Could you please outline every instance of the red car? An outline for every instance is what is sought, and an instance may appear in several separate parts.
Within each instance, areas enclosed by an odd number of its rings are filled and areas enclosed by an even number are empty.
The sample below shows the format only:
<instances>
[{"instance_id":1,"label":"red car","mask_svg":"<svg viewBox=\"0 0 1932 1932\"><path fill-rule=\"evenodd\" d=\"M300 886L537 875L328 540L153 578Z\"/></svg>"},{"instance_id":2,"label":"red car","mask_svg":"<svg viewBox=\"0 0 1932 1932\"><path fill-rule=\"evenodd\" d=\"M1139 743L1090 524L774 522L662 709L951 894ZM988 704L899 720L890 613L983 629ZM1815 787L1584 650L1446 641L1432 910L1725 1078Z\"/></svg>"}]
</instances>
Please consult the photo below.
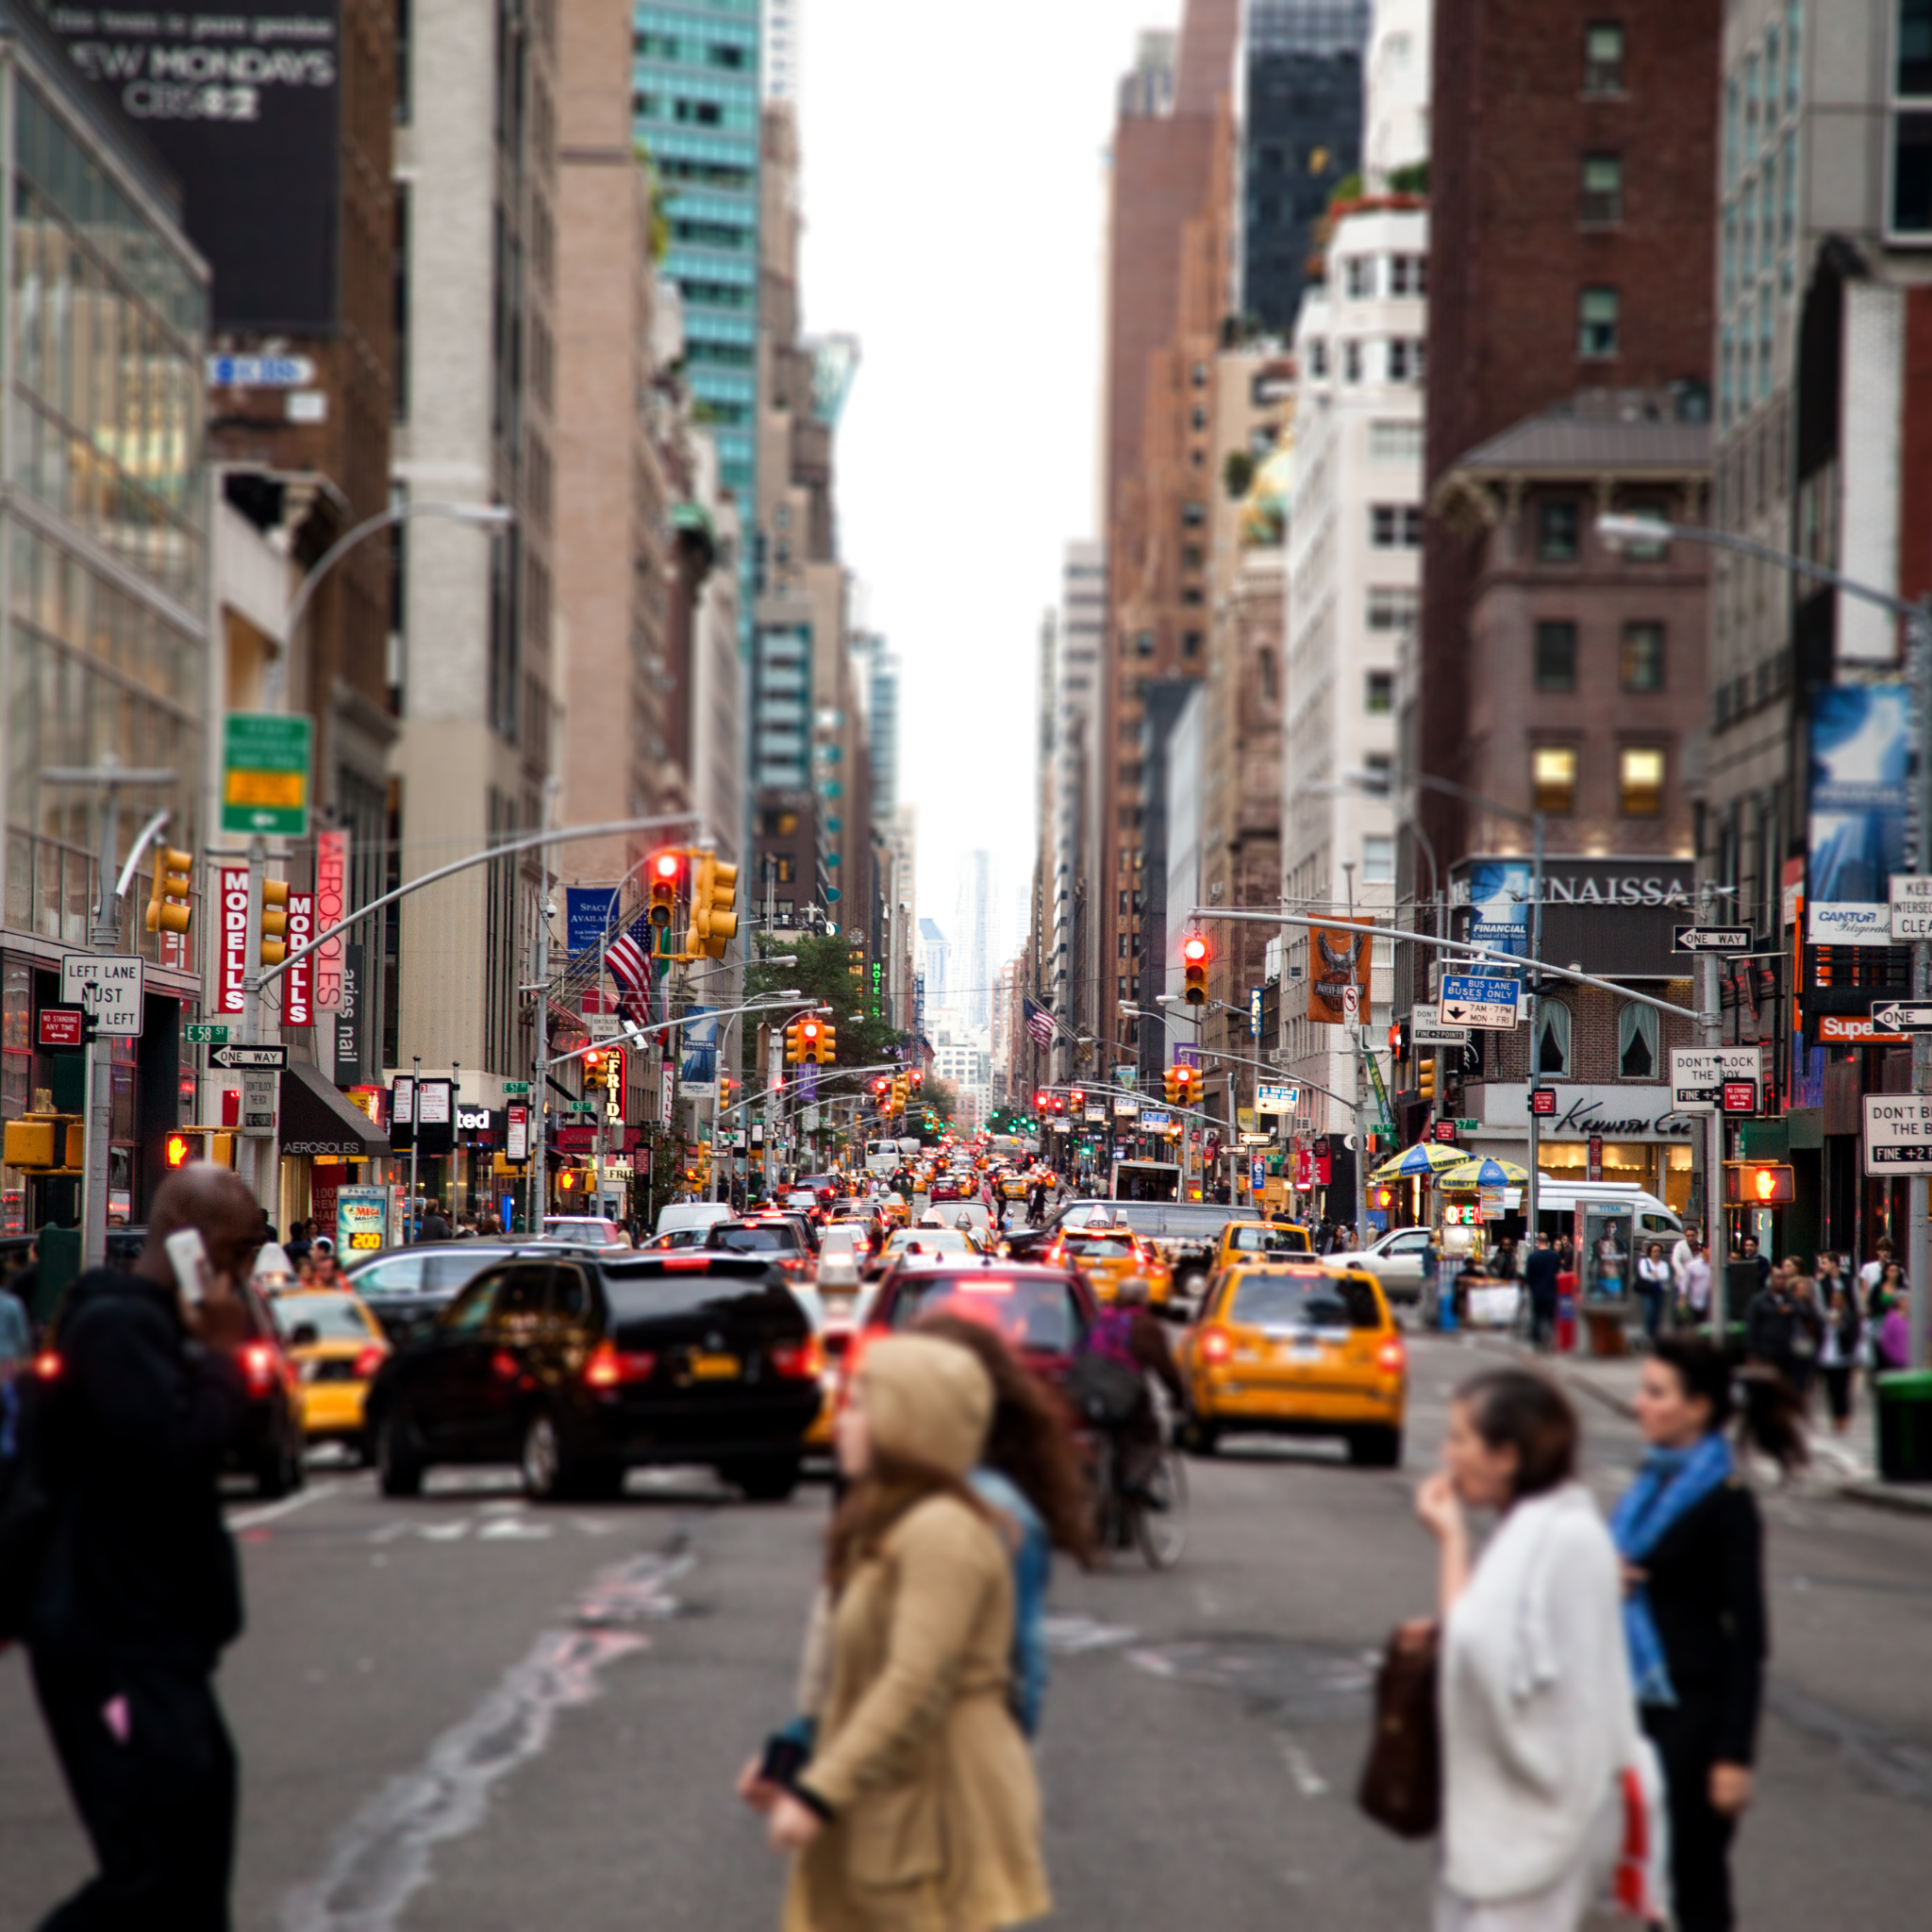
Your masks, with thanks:
<instances>
[{"instance_id":1,"label":"red car","mask_svg":"<svg viewBox=\"0 0 1932 1932\"><path fill-rule=\"evenodd\" d=\"M949 1174L936 1176L932 1182L928 1193L928 1200L934 1203L970 1198L971 1192L968 1183L958 1177Z\"/></svg>"}]
</instances>

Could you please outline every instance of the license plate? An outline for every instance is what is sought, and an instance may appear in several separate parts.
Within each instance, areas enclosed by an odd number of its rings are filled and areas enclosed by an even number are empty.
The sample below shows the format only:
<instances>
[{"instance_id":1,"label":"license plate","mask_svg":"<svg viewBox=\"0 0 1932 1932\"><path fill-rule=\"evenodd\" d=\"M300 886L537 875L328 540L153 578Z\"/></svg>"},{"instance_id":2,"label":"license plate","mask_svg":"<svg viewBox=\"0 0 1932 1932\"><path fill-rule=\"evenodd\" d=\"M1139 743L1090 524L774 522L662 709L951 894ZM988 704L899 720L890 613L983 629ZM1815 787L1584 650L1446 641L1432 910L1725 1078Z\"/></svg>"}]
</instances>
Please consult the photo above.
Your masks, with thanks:
<instances>
[{"instance_id":1,"label":"license plate","mask_svg":"<svg viewBox=\"0 0 1932 1932\"><path fill-rule=\"evenodd\" d=\"M1321 1360L1323 1354L1323 1343L1315 1337L1295 1337L1288 1343L1285 1352L1291 1360L1304 1362Z\"/></svg>"},{"instance_id":2,"label":"license plate","mask_svg":"<svg viewBox=\"0 0 1932 1932\"><path fill-rule=\"evenodd\" d=\"M689 1367L692 1379L718 1380L738 1378L741 1373L741 1361L737 1356L723 1354L693 1354L690 1358Z\"/></svg>"}]
</instances>

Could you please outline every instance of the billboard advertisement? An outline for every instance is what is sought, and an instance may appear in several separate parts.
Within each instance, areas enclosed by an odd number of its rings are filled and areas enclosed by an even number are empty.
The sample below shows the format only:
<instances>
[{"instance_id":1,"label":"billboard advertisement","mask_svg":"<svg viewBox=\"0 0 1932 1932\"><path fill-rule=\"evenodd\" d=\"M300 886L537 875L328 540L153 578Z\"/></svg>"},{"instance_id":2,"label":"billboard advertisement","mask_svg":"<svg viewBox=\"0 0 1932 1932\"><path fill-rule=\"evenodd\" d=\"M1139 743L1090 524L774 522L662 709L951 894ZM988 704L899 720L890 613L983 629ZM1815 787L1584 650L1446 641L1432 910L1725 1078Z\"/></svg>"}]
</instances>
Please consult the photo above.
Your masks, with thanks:
<instances>
[{"instance_id":1,"label":"billboard advertisement","mask_svg":"<svg viewBox=\"0 0 1932 1932\"><path fill-rule=\"evenodd\" d=\"M1354 1017L1347 1012L1349 988L1357 989L1361 1005L1366 1004L1371 983L1373 939L1366 930L1356 930L1356 924L1339 922L1329 925L1309 927L1310 956L1308 1019L1312 1022L1341 1024Z\"/></svg>"},{"instance_id":2,"label":"billboard advertisement","mask_svg":"<svg viewBox=\"0 0 1932 1932\"><path fill-rule=\"evenodd\" d=\"M1527 953L1532 892L1533 870L1529 862L1514 858L1478 861L1470 871L1468 889L1472 917L1468 939L1473 942L1520 954Z\"/></svg>"},{"instance_id":3,"label":"billboard advertisement","mask_svg":"<svg viewBox=\"0 0 1932 1932\"><path fill-rule=\"evenodd\" d=\"M680 1090L686 1096L703 1099L714 1096L716 1089L718 1050L718 1023L714 1009L695 1006L686 1014L682 1030L683 1040Z\"/></svg>"},{"instance_id":4,"label":"billboard advertisement","mask_svg":"<svg viewBox=\"0 0 1932 1932\"><path fill-rule=\"evenodd\" d=\"M1903 871L1910 775L1910 695L1905 684L1829 686L1816 692L1811 708L1807 879L1804 897L1807 941L1814 945L1890 946L1889 874Z\"/></svg>"},{"instance_id":5,"label":"billboard advertisement","mask_svg":"<svg viewBox=\"0 0 1932 1932\"><path fill-rule=\"evenodd\" d=\"M77 67L136 124L182 187L185 228L212 269L212 325L217 329L328 334L339 320L340 8L337 0L251 0L234 12L202 13L53 5L45 12Z\"/></svg>"}]
</instances>

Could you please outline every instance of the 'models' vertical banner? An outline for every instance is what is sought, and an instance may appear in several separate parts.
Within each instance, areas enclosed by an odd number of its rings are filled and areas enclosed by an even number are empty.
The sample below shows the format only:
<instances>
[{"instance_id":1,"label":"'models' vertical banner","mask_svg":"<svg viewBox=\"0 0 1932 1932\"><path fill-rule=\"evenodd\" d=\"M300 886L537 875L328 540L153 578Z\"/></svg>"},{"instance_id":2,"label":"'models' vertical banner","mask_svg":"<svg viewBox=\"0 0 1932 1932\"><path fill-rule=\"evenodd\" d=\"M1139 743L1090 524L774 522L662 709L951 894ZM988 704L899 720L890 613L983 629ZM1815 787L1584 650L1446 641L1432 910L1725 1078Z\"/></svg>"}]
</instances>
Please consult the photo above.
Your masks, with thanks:
<instances>
[{"instance_id":1,"label":"'models' vertical banner","mask_svg":"<svg viewBox=\"0 0 1932 1932\"><path fill-rule=\"evenodd\" d=\"M245 1007L243 983L247 969L246 947L248 910L249 873L245 866L221 868L221 983L218 999L218 1011L241 1014Z\"/></svg>"},{"instance_id":2,"label":"'models' vertical banner","mask_svg":"<svg viewBox=\"0 0 1932 1932\"><path fill-rule=\"evenodd\" d=\"M284 989L282 1024L293 1027L310 1027L314 1024L313 990L313 961L316 955L311 954L287 967L282 976ZM287 907L287 949L291 954L315 937L315 894L291 891Z\"/></svg>"}]
</instances>

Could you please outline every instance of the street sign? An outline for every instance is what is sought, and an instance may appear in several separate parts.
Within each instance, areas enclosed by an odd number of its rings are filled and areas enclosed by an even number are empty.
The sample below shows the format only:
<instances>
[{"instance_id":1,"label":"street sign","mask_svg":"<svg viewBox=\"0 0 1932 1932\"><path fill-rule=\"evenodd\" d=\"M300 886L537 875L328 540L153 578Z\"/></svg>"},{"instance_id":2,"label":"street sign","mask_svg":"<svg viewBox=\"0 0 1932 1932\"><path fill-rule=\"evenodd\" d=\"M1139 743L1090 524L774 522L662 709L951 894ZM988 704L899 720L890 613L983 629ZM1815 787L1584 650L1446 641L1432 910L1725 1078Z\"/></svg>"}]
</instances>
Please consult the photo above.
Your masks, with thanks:
<instances>
[{"instance_id":1,"label":"street sign","mask_svg":"<svg viewBox=\"0 0 1932 1932\"><path fill-rule=\"evenodd\" d=\"M1089 1103L1083 1108L1083 1118L1087 1123L1104 1123L1108 1117L1107 1111L1104 1106Z\"/></svg>"},{"instance_id":2,"label":"street sign","mask_svg":"<svg viewBox=\"0 0 1932 1932\"><path fill-rule=\"evenodd\" d=\"M186 1038L189 1044L224 1044L227 1041L230 1028L225 1024L197 1023L190 1024L186 1029Z\"/></svg>"},{"instance_id":3,"label":"street sign","mask_svg":"<svg viewBox=\"0 0 1932 1932\"><path fill-rule=\"evenodd\" d=\"M1113 1097L1113 1111L1118 1116L1133 1116L1140 1112L1140 1102L1134 1097L1122 1095Z\"/></svg>"},{"instance_id":4,"label":"street sign","mask_svg":"<svg viewBox=\"0 0 1932 1932\"><path fill-rule=\"evenodd\" d=\"M1932 1174L1932 1096L1867 1093L1864 1097L1864 1170L1867 1175Z\"/></svg>"},{"instance_id":5,"label":"street sign","mask_svg":"<svg viewBox=\"0 0 1932 1932\"><path fill-rule=\"evenodd\" d=\"M1706 1049L1672 1049L1671 1058L1672 1111L1678 1114L1727 1111L1723 1105L1724 1083L1757 1082L1761 1071L1761 1055L1757 1047Z\"/></svg>"},{"instance_id":6,"label":"street sign","mask_svg":"<svg viewBox=\"0 0 1932 1932\"><path fill-rule=\"evenodd\" d=\"M279 1074L275 1066L258 1068L251 1066L243 1069L241 1130L244 1136L272 1138L275 1131Z\"/></svg>"},{"instance_id":7,"label":"street sign","mask_svg":"<svg viewBox=\"0 0 1932 1932\"><path fill-rule=\"evenodd\" d=\"M1417 1005L1410 1014L1410 1036L1412 1044L1419 1046L1463 1046L1468 1044L1470 1031L1465 1027L1452 1027L1441 1024L1439 1005Z\"/></svg>"},{"instance_id":8,"label":"street sign","mask_svg":"<svg viewBox=\"0 0 1932 1932\"><path fill-rule=\"evenodd\" d=\"M42 1007L38 1015L38 1046L44 1050L82 1047L85 1043L86 1010L80 1006L49 1006Z\"/></svg>"},{"instance_id":9,"label":"street sign","mask_svg":"<svg viewBox=\"0 0 1932 1932\"><path fill-rule=\"evenodd\" d=\"M309 831L312 765L312 721L308 715L229 712L225 718L220 829L254 835L306 839Z\"/></svg>"},{"instance_id":10,"label":"street sign","mask_svg":"<svg viewBox=\"0 0 1932 1932\"><path fill-rule=\"evenodd\" d=\"M1453 1124L1458 1132L1468 1133L1475 1130L1480 1123L1474 1117L1457 1117L1453 1120Z\"/></svg>"},{"instance_id":11,"label":"street sign","mask_svg":"<svg viewBox=\"0 0 1932 1932\"><path fill-rule=\"evenodd\" d=\"M1748 953L1753 949L1754 934L1750 928L1726 928L1690 926L1675 926L1674 930L1674 954L1689 954L1716 953L1729 955Z\"/></svg>"},{"instance_id":12,"label":"street sign","mask_svg":"<svg viewBox=\"0 0 1932 1932\"><path fill-rule=\"evenodd\" d=\"M1297 1086L1268 1083L1257 1083L1255 1112L1281 1115L1293 1114L1298 1104L1299 1091Z\"/></svg>"},{"instance_id":13,"label":"street sign","mask_svg":"<svg viewBox=\"0 0 1932 1932\"><path fill-rule=\"evenodd\" d=\"M622 1027L621 1017L615 1014L598 1012L584 1016L590 1038L593 1041L612 1040L618 1037Z\"/></svg>"},{"instance_id":14,"label":"street sign","mask_svg":"<svg viewBox=\"0 0 1932 1932\"><path fill-rule=\"evenodd\" d=\"M143 961L137 956L66 955L61 958L61 1002L84 1008L99 1035L121 1038L138 1038L142 1034L144 1012Z\"/></svg>"},{"instance_id":15,"label":"street sign","mask_svg":"<svg viewBox=\"0 0 1932 1932\"><path fill-rule=\"evenodd\" d=\"M527 1104L511 1103L506 1107L505 1158L512 1164L525 1162L529 1158L529 1131L530 1108ZM523 1091L528 1091L525 1083Z\"/></svg>"},{"instance_id":16,"label":"street sign","mask_svg":"<svg viewBox=\"0 0 1932 1932\"><path fill-rule=\"evenodd\" d=\"M505 1080L502 1084L502 1090L506 1096L516 1095L528 1095L532 1090L528 1081Z\"/></svg>"},{"instance_id":17,"label":"street sign","mask_svg":"<svg viewBox=\"0 0 1932 1932\"><path fill-rule=\"evenodd\" d=\"M1755 1078L1723 1081L1720 1091L1720 1111L1725 1114L1755 1114L1757 1110L1757 1083Z\"/></svg>"},{"instance_id":18,"label":"street sign","mask_svg":"<svg viewBox=\"0 0 1932 1932\"><path fill-rule=\"evenodd\" d=\"M1350 981L1342 990L1342 1008L1345 1021L1354 1021L1359 1017L1359 988Z\"/></svg>"},{"instance_id":19,"label":"street sign","mask_svg":"<svg viewBox=\"0 0 1932 1932\"><path fill-rule=\"evenodd\" d=\"M1518 1023L1519 984L1515 979L1462 975L1444 975L1441 984L1441 1017L1443 1024L1491 1030L1513 1030Z\"/></svg>"},{"instance_id":20,"label":"street sign","mask_svg":"<svg viewBox=\"0 0 1932 1932\"><path fill-rule=\"evenodd\" d=\"M1557 1110L1557 1097L1555 1090L1550 1088L1537 1088L1531 1090L1529 1096L1529 1111L1533 1116L1547 1117L1554 1116Z\"/></svg>"},{"instance_id":21,"label":"street sign","mask_svg":"<svg viewBox=\"0 0 1932 1932\"><path fill-rule=\"evenodd\" d=\"M1457 1126L1454 1121L1437 1121L1434 1129L1434 1138L1438 1142L1446 1143L1454 1142L1457 1132Z\"/></svg>"},{"instance_id":22,"label":"street sign","mask_svg":"<svg viewBox=\"0 0 1932 1932\"><path fill-rule=\"evenodd\" d=\"M1895 1001L1874 1002L1871 1008L1871 1017L1874 1030L1904 1034L1932 1030L1932 1004L1908 1004Z\"/></svg>"},{"instance_id":23,"label":"street sign","mask_svg":"<svg viewBox=\"0 0 1932 1932\"><path fill-rule=\"evenodd\" d=\"M1252 1133L1241 1133L1239 1137L1241 1143L1247 1146L1266 1146L1274 1144L1274 1136Z\"/></svg>"},{"instance_id":24,"label":"street sign","mask_svg":"<svg viewBox=\"0 0 1932 1932\"><path fill-rule=\"evenodd\" d=\"M316 372L315 360L306 356L265 355L215 355L206 358L207 379L209 387L306 389L314 382Z\"/></svg>"},{"instance_id":25,"label":"street sign","mask_svg":"<svg viewBox=\"0 0 1932 1932\"><path fill-rule=\"evenodd\" d=\"M1932 939L1932 875L1911 874L1891 874L1889 878L1890 907L1890 935L1894 943Z\"/></svg>"},{"instance_id":26,"label":"street sign","mask_svg":"<svg viewBox=\"0 0 1932 1932\"><path fill-rule=\"evenodd\" d=\"M221 1045L212 1049L208 1057L213 1064L225 1070L253 1069L281 1069L287 1065L288 1050L284 1043L245 1045Z\"/></svg>"},{"instance_id":27,"label":"street sign","mask_svg":"<svg viewBox=\"0 0 1932 1932\"><path fill-rule=\"evenodd\" d=\"M1140 1118L1142 1129L1150 1131L1164 1130L1170 1124L1170 1115L1164 1110L1148 1109L1142 1111Z\"/></svg>"}]
</instances>

